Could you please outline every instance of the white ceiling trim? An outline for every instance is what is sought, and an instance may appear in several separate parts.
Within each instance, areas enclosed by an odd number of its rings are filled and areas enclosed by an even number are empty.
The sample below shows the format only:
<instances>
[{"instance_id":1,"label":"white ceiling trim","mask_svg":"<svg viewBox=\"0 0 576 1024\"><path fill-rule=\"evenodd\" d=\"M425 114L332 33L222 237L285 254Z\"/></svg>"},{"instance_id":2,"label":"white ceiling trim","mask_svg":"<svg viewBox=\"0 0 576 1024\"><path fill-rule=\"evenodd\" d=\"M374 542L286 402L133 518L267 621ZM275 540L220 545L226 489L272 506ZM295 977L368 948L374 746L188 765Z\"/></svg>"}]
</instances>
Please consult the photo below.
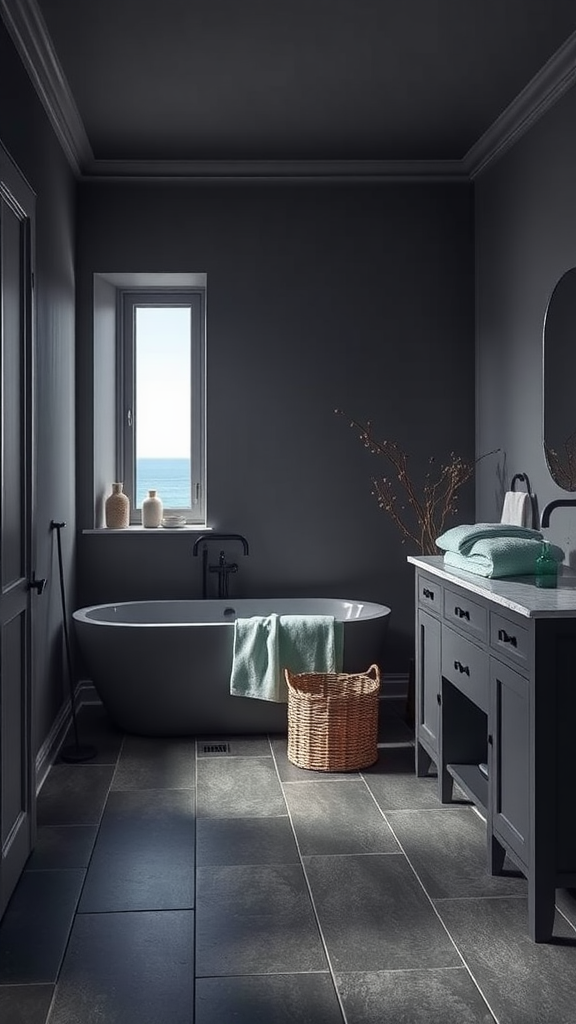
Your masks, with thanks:
<instances>
[{"instance_id":1,"label":"white ceiling trim","mask_svg":"<svg viewBox=\"0 0 576 1024\"><path fill-rule=\"evenodd\" d=\"M195 181L234 180L257 181L289 180L361 182L426 180L461 181L475 177L516 142L576 81L576 32L565 42L461 160L319 161L186 161L98 160L94 158L85 128L54 47L45 22L35 0L0 0L0 15L4 21L74 172L78 177L94 180L168 180Z\"/></svg>"},{"instance_id":2,"label":"white ceiling trim","mask_svg":"<svg viewBox=\"0 0 576 1024\"><path fill-rule=\"evenodd\" d=\"M0 0L0 13L50 120L67 158L76 175L81 175L84 166L93 160L93 153L81 118L56 53L45 22L35 0Z\"/></svg>"},{"instance_id":3,"label":"white ceiling trim","mask_svg":"<svg viewBox=\"0 0 576 1024\"><path fill-rule=\"evenodd\" d=\"M508 149L576 83L576 31L563 44L466 154L462 162L471 179L475 177Z\"/></svg>"}]
</instances>

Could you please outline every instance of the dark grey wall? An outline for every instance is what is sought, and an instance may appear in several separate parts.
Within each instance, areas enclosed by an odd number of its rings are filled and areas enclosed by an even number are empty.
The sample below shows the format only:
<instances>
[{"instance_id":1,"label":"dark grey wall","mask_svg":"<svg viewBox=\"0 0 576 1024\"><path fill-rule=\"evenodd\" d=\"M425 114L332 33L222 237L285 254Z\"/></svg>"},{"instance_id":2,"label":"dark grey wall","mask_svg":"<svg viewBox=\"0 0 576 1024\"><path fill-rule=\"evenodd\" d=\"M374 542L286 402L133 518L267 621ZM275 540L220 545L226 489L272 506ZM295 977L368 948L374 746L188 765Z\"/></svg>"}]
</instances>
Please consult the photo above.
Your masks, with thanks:
<instances>
[{"instance_id":1,"label":"dark grey wall","mask_svg":"<svg viewBox=\"0 0 576 1024\"><path fill-rule=\"evenodd\" d=\"M476 181L477 339L477 453L498 446L503 450L498 466L507 480L518 471L528 473L541 510L550 499L570 496L553 482L546 465L543 449L542 398L543 325L547 304L556 282L576 261L576 89L572 89L506 154ZM489 461L480 465L477 477L477 520L482 521L499 518L501 507L501 481ZM576 544L576 510L559 510L552 515L549 537L563 547L573 561ZM567 359L566 388L573 392L574 384L568 371L573 359Z\"/></svg>"},{"instance_id":2,"label":"dark grey wall","mask_svg":"<svg viewBox=\"0 0 576 1024\"><path fill-rule=\"evenodd\" d=\"M75 181L42 107L6 32L0 21L0 138L37 195L36 218L37 387L36 394L37 452L36 517L37 539L36 574L48 577L48 587L43 596L35 599L34 648L35 691L34 696L34 730L36 751L46 737L65 695L62 650L62 623L55 540L49 524L54 519L67 522L63 540L65 571L69 600L74 600L75 496L75 420L74 403L75 351L74 238L75 222Z\"/></svg>"},{"instance_id":3,"label":"dark grey wall","mask_svg":"<svg viewBox=\"0 0 576 1024\"><path fill-rule=\"evenodd\" d=\"M371 495L370 475L389 471L363 448L335 407L358 419L372 419L381 437L394 439L410 453L416 474L423 478L431 455L440 460L453 451L474 457L473 228L471 187L452 184L392 184L377 186L119 184L83 182L79 187L78 228L79 527L93 524L92 443L93 385L93 273L207 272L208 422L208 519L217 530L243 532L252 548L231 585L237 596L309 595L346 596L380 601L392 607L388 671L405 671L413 640L413 574L405 556L416 548L401 544L399 532ZM78 600L83 604L134 598L200 596L200 564L191 558L191 537L167 535L80 536ZM459 506L463 516L473 515L473 486L469 483Z\"/></svg>"}]
</instances>

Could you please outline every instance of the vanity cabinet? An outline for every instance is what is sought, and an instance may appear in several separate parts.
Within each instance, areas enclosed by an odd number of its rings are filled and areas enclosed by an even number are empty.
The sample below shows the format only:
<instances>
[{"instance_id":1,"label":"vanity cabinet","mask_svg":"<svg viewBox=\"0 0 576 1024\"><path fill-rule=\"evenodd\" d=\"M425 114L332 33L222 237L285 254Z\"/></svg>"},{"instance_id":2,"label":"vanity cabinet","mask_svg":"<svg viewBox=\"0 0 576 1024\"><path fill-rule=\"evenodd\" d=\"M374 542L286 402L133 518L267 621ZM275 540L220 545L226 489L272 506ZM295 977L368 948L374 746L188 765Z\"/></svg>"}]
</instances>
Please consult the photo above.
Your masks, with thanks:
<instances>
[{"instance_id":1,"label":"vanity cabinet","mask_svg":"<svg viewBox=\"0 0 576 1024\"><path fill-rule=\"evenodd\" d=\"M490 817L494 833L516 856L525 868L529 862L529 797L530 735L529 680L492 657L490 663L490 682L491 704L488 722L488 766L490 780Z\"/></svg>"},{"instance_id":2,"label":"vanity cabinet","mask_svg":"<svg viewBox=\"0 0 576 1024\"><path fill-rule=\"evenodd\" d=\"M576 759L572 752L576 704L576 577L561 582L556 590L539 590L531 579L489 580L445 568L442 556L409 557L416 568L416 775L426 775L433 761L437 768L440 800L445 804L453 799L454 782L475 803L487 821L487 870L499 874L507 853L528 879L529 932L534 941L549 941L553 931L555 888L576 885Z\"/></svg>"},{"instance_id":3,"label":"vanity cabinet","mask_svg":"<svg viewBox=\"0 0 576 1024\"><path fill-rule=\"evenodd\" d=\"M418 654L416 670L421 682L416 688L417 696L416 705L417 729L420 741L417 751L417 775L427 775L431 760L437 761L441 665L441 622L420 608L417 615Z\"/></svg>"}]
</instances>

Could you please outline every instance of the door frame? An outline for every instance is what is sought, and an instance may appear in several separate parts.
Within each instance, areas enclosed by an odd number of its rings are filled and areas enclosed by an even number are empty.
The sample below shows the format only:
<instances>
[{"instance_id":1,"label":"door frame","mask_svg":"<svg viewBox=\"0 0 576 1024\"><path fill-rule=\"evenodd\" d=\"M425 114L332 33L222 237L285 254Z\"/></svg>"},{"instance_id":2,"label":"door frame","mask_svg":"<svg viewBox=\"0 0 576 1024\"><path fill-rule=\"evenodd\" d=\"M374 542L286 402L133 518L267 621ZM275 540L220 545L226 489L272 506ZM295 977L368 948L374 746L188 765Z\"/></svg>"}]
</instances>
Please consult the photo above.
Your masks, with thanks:
<instances>
[{"instance_id":1,"label":"door frame","mask_svg":"<svg viewBox=\"0 0 576 1024\"><path fill-rule=\"evenodd\" d=\"M25 223L25 238L22 270L25 288L22 315L24 345L22 353L21 412L23 454L25 463L23 485L24 556L22 570L23 576L30 582L33 577L36 538L35 523L36 445L35 399L36 327L35 290L35 230L36 194L0 140L0 196ZM24 691L21 695L23 723L22 736L22 781L21 796L23 809L19 818L22 826L18 829L14 826L6 844L7 851L16 845L11 863L4 859L4 850L0 850L0 917L3 912L35 841L36 831L36 785L35 754L33 744L34 672L33 644L34 632L34 603L32 590L28 588L24 642ZM3 374L3 362L0 362L0 374ZM4 313L0 304L0 317ZM2 335L0 323L0 343ZM0 383L3 390L3 378Z\"/></svg>"}]
</instances>

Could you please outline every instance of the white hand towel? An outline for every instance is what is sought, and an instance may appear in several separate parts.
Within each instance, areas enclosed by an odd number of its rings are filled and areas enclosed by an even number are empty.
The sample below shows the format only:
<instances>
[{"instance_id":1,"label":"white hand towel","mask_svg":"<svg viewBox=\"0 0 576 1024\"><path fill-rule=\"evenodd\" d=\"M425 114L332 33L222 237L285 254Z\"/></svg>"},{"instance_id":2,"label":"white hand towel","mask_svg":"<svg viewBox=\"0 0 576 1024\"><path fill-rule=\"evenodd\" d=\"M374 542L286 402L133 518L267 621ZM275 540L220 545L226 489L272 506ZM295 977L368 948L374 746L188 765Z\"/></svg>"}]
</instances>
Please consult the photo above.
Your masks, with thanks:
<instances>
[{"instance_id":1,"label":"white hand towel","mask_svg":"<svg viewBox=\"0 0 576 1024\"><path fill-rule=\"evenodd\" d=\"M526 491L508 491L505 495L501 519L501 523L509 524L526 527L532 527L533 513L531 497Z\"/></svg>"}]
</instances>

